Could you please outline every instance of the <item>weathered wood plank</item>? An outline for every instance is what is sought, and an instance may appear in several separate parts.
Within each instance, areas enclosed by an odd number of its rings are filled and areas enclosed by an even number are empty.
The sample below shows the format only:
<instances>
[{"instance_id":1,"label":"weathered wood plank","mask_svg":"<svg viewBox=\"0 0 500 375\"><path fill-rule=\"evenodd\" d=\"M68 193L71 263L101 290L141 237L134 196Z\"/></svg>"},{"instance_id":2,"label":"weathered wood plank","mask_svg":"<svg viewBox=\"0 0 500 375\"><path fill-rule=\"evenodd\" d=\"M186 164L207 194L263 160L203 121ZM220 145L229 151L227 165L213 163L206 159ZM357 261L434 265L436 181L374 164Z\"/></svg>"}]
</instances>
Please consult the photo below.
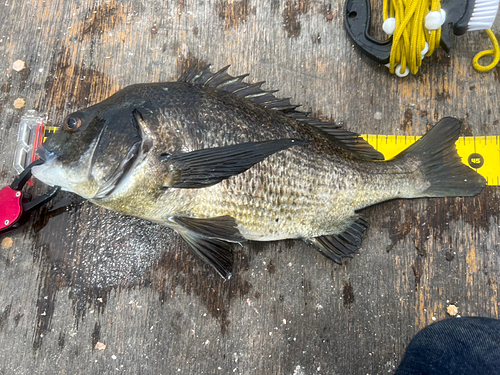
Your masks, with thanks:
<instances>
[{"instance_id":1,"label":"weathered wood plank","mask_svg":"<svg viewBox=\"0 0 500 375\"><path fill-rule=\"evenodd\" d=\"M44 373L112 373L149 374L198 373L373 374L393 372L413 334L434 320L447 319L446 308L450 302L458 306L459 314L498 317L498 283L500 279L499 188L487 188L478 198L396 200L364 210L371 223L360 253L339 268L301 242L251 243L235 250L235 279L225 283L194 257L174 232L146 222L111 213L64 193L25 227L9 235L14 246L0 249L0 372L7 374ZM74 110L96 102L132 83L174 80L190 65L210 63L216 68L231 64L233 74L251 73L252 81L267 80L267 88L277 88L316 116L337 121L352 130L364 133L421 135L441 117L449 115L465 119L464 134L500 135L499 68L488 74L479 74L470 66L473 55L490 43L479 32L454 39L449 57L441 50L425 62L418 76L400 80L353 49L342 24L342 2L304 1L151 1L28 1L9 0L0 5L0 184L9 184L15 174L12 164L18 122L27 109L38 109L56 123ZM17 58L26 61L27 69L17 73L11 67ZM24 109L15 110L12 103L20 96L27 101ZM94 349L96 342L106 343L106 350ZM39 193L44 187L38 184L32 192ZM499 34L500 25L497 19L494 30Z\"/></svg>"}]
</instances>

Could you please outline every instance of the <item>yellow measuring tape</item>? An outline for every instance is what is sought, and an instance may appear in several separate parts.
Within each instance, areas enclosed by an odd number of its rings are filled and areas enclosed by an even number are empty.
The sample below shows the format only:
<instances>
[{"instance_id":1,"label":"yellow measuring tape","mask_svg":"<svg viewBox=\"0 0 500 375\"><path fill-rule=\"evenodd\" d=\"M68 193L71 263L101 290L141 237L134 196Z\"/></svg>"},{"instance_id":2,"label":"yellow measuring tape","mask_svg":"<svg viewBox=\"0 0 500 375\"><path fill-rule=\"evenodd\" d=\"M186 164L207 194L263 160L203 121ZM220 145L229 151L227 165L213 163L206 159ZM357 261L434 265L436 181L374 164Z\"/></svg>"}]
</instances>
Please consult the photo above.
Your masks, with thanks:
<instances>
[{"instance_id":1,"label":"yellow measuring tape","mask_svg":"<svg viewBox=\"0 0 500 375\"><path fill-rule=\"evenodd\" d=\"M458 139L456 143L457 152L462 159L463 163L469 166L486 178L488 186L500 186L500 136L463 136ZM421 138L420 136L371 135L365 135L361 136L378 151L382 153L387 161L392 158L404 150Z\"/></svg>"},{"instance_id":2,"label":"yellow measuring tape","mask_svg":"<svg viewBox=\"0 0 500 375\"><path fill-rule=\"evenodd\" d=\"M52 126L45 126L44 129L44 134L43 141L44 143L47 137L47 134L54 133L58 130L60 129L60 127Z\"/></svg>"},{"instance_id":3,"label":"yellow measuring tape","mask_svg":"<svg viewBox=\"0 0 500 375\"><path fill-rule=\"evenodd\" d=\"M491 136L475 137L467 136L465 137L460 137L456 143L457 151L464 164L468 165L486 178L488 186L500 186L500 136ZM362 137L388 160L392 158L417 141L421 136L371 135L365 134ZM52 126L45 126L44 131L44 142L48 133L54 133L61 128Z\"/></svg>"}]
</instances>

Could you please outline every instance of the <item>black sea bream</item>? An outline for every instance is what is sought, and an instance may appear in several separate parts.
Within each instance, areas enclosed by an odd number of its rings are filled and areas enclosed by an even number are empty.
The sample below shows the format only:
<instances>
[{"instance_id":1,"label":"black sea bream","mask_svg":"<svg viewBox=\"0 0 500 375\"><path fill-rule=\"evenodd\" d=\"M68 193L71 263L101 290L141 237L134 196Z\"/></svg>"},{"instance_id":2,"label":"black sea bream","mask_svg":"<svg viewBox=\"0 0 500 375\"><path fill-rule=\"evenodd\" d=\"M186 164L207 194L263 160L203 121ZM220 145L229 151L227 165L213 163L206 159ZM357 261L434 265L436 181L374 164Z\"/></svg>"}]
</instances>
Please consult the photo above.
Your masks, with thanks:
<instances>
[{"instance_id":1,"label":"black sea bream","mask_svg":"<svg viewBox=\"0 0 500 375\"><path fill-rule=\"evenodd\" d=\"M108 209L135 216L173 228L186 240L199 257L212 266L225 278L232 276L231 243L288 239L302 239L311 244L324 255L337 263L360 247L368 223L356 210L394 198L469 196L478 194L485 187L485 179L461 162L454 145L459 135L461 122L452 118L444 118L426 135L405 151L388 161L358 135L331 123L325 123L298 112L288 99L278 99L271 92L260 90L261 83L251 85L242 81L247 76L233 77L226 73L227 67L214 74L206 68L198 72L190 71L176 82L141 84L126 87L100 103L69 115L60 131L50 137L37 154L46 162L33 168L33 174L46 184L60 186Z\"/></svg>"}]
</instances>

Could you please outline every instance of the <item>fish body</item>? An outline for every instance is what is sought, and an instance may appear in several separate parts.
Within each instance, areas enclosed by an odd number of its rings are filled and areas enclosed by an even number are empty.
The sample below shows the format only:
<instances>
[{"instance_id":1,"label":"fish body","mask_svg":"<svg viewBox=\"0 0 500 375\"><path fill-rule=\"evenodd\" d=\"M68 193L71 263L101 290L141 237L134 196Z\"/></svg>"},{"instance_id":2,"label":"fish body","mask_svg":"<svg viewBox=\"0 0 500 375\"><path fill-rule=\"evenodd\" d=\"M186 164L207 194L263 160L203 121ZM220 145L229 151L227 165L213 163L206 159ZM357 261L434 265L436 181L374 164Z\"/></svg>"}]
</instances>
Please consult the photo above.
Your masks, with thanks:
<instances>
[{"instance_id":1,"label":"fish body","mask_svg":"<svg viewBox=\"0 0 500 375\"><path fill-rule=\"evenodd\" d=\"M262 83L251 85L243 82L244 76L232 77L226 73L227 67L216 73L190 71L177 82L142 84L127 87L100 103L69 115L62 130L50 137L38 153L45 163L32 169L35 177L48 184L60 186L108 209L149 220L175 229L202 259L211 265L224 277L231 277L230 244L248 240L267 241L296 238L312 243L324 255L337 262L358 249L369 223L355 211L377 203L396 198L475 195L485 187L485 179L463 164L453 148L460 130L460 121L446 117L417 143L388 162L358 135L332 124L313 119L300 112L286 99L277 99L271 92L259 89Z\"/></svg>"}]
</instances>

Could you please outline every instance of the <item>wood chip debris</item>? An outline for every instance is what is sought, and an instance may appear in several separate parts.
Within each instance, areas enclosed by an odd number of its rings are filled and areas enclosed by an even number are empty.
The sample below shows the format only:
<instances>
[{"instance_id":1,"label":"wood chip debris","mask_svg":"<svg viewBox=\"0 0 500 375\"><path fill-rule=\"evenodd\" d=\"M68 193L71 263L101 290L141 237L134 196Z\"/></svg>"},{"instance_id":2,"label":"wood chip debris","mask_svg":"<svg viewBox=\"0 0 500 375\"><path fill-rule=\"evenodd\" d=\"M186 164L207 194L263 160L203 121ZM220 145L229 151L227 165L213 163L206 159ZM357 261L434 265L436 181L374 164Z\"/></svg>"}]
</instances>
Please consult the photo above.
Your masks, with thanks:
<instances>
[{"instance_id":1,"label":"wood chip debris","mask_svg":"<svg viewBox=\"0 0 500 375\"><path fill-rule=\"evenodd\" d=\"M11 248L13 246L13 242L12 238L8 237L7 237L3 239L1 243L2 248L7 249Z\"/></svg>"},{"instance_id":2,"label":"wood chip debris","mask_svg":"<svg viewBox=\"0 0 500 375\"><path fill-rule=\"evenodd\" d=\"M96 349L99 350L104 350L106 349L106 345L104 343L98 342L97 342L95 346Z\"/></svg>"},{"instance_id":3,"label":"wood chip debris","mask_svg":"<svg viewBox=\"0 0 500 375\"><path fill-rule=\"evenodd\" d=\"M455 317L458 313L458 307L452 304L447 307L447 312L450 316Z\"/></svg>"},{"instance_id":4,"label":"wood chip debris","mask_svg":"<svg viewBox=\"0 0 500 375\"><path fill-rule=\"evenodd\" d=\"M17 98L14 102L14 106L16 109L20 109L24 107L26 102L25 101L23 98Z\"/></svg>"},{"instance_id":5,"label":"wood chip debris","mask_svg":"<svg viewBox=\"0 0 500 375\"><path fill-rule=\"evenodd\" d=\"M18 72L23 71L21 70L25 69L25 62L21 60L18 60L13 63L13 69Z\"/></svg>"}]
</instances>

